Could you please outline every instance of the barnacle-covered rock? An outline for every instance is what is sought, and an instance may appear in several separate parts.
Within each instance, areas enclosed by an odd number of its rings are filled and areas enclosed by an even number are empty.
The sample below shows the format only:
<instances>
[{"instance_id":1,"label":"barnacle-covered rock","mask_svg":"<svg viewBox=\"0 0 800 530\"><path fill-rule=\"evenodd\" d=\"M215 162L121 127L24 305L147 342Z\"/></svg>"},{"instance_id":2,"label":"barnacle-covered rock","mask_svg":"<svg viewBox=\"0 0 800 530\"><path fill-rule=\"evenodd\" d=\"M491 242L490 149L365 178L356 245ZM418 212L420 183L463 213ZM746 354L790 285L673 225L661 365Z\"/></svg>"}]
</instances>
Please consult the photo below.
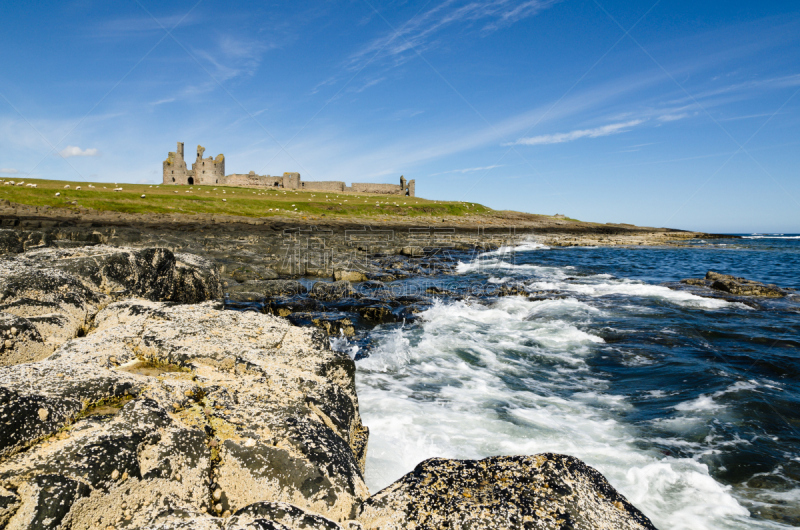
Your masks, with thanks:
<instances>
[{"instance_id":1,"label":"barnacle-covered rock","mask_svg":"<svg viewBox=\"0 0 800 530\"><path fill-rule=\"evenodd\" d=\"M147 299L191 303L220 298L222 294L218 271L213 263L202 258L185 254L174 255L167 249L153 248L141 250L94 246L67 249L45 248L34 250L0 262L0 334L4 335L0 344L0 366L39 360L52 353L60 344L85 332L99 309L120 296L138 296ZM39 336L25 335L23 341L9 334L10 327L35 331ZM4 329L11 316L22 319Z\"/></svg>"},{"instance_id":2,"label":"barnacle-covered rock","mask_svg":"<svg viewBox=\"0 0 800 530\"><path fill-rule=\"evenodd\" d=\"M346 354L333 352L321 332L293 326L283 319L258 313L227 311L215 302L183 305L128 299L110 304L98 312L88 336L68 341L43 361L0 368L0 416L5 422L0 439L0 513L9 528L28 528L44 517L56 527L83 528L124 525L130 528L244 528L251 523L264 528L333 528L353 518L357 505L369 495L363 479L367 432L360 419L354 381L355 365Z\"/></svg>"},{"instance_id":3,"label":"barnacle-covered rock","mask_svg":"<svg viewBox=\"0 0 800 530\"><path fill-rule=\"evenodd\" d=\"M369 499L361 506L358 518L365 529L386 530L412 528L419 530L437 530L443 528L469 528L475 530L534 529L655 529L650 521L611 486L600 473L574 457L548 453L531 456L494 457L481 460L451 460L435 458L424 461L410 473Z\"/></svg>"}]
</instances>

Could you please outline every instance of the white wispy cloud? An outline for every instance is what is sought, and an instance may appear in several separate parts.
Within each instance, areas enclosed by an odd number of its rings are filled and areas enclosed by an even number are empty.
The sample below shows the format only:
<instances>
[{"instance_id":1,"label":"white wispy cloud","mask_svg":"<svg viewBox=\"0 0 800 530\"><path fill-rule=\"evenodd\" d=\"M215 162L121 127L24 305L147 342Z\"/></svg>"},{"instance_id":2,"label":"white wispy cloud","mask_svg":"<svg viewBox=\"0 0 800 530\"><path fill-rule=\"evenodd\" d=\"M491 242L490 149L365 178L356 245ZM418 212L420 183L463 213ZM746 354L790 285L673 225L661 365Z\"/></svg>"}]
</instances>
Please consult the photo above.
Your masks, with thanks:
<instances>
[{"instance_id":1,"label":"white wispy cloud","mask_svg":"<svg viewBox=\"0 0 800 530\"><path fill-rule=\"evenodd\" d=\"M644 122L641 118L624 122L610 124L590 129L586 129L576 130L564 133L560 133L541 135L532 137L522 138L510 143L503 145L540 145L561 143L573 141L582 138L594 138L621 133Z\"/></svg>"},{"instance_id":2,"label":"white wispy cloud","mask_svg":"<svg viewBox=\"0 0 800 530\"><path fill-rule=\"evenodd\" d=\"M259 68L264 53L278 46L273 43L240 38L230 35L223 35L218 39L216 48L211 50L195 50L196 54L212 65L211 72L218 81L222 82L240 76L253 76Z\"/></svg>"},{"instance_id":3,"label":"white wispy cloud","mask_svg":"<svg viewBox=\"0 0 800 530\"><path fill-rule=\"evenodd\" d=\"M662 122L668 122L677 121L685 118L690 115L687 113L682 113L678 114L665 114L658 117L658 120Z\"/></svg>"},{"instance_id":4,"label":"white wispy cloud","mask_svg":"<svg viewBox=\"0 0 800 530\"><path fill-rule=\"evenodd\" d=\"M526 18L533 16L560 0L491 0L480 2L472 0L445 0L438 5L416 16L385 35L374 40L351 56L346 66L352 70L359 70L369 61L389 60L390 66L402 64L419 52L424 52L440 44L438 39L442 31L452 26L472 27L484 34L509 26Z\"/></svg>"},{"instance_id":5,"label":"white wispy cloud","mask_svg":"<svg viewBox=\"0 0 800 530\"><path fill-rule=\"evenodd\" d=\"M77 146L68 146L60 151L59 155L64 158L75 157L90 157L99 156L99 152L96 148L92 148L82 149Z\"/></svg>"},{"instance_id":6,"label":"white wispy cloud","mask_svg":"<svg viewBox=\"0 0 800 530\"><path fill-rule=\"evenodd\" d=\"M16 174L20 173L17 169L11 168L0 168L0 173L5 174Z\"/></svg>"},{"instance_id":7,"label":"white wispy cloud","mask_svg":"<svg viewBox=\"0 0 800 530\"><path fill-rule=\"evenodd\" d=\"M499 167L503 167L502 163L497 165L493 165L481 167L476 167L459 169L451 170L443 172L431 174L431 176L435 176L440 175L456 173L463 174L471 172L490 170Z\"/></svg>"}]
</instances>

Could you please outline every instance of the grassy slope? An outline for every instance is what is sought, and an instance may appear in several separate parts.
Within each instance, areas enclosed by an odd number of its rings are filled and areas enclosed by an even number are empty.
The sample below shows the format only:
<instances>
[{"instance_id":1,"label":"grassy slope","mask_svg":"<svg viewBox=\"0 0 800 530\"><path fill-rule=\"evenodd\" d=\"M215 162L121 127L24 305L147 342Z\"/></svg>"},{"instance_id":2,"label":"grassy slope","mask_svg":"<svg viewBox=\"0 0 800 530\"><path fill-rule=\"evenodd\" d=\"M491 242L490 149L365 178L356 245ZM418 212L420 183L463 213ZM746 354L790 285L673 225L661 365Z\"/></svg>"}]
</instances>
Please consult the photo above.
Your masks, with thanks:
<instances>
[{"instance_id":1,"label":"grassy slope","mask_svg":"<svg viewBox=\"0 0 800 530\"><path fill-rule=\"evenodd\" d=\"M397 217L487 215L494 211L477 203L433 201L420 198L388 195L340 194L320 192L201 186L170 186L119 184L123 191L115 192L113 184L99 183L14 179L5 178L5 181L36 183L38 188L0 184L0 198L22 204L77 209L81 207L90 209L131 213L149 213L222 214L260 217L296 215L371 218L386 216Z\"/></svg>"}]
</instances>

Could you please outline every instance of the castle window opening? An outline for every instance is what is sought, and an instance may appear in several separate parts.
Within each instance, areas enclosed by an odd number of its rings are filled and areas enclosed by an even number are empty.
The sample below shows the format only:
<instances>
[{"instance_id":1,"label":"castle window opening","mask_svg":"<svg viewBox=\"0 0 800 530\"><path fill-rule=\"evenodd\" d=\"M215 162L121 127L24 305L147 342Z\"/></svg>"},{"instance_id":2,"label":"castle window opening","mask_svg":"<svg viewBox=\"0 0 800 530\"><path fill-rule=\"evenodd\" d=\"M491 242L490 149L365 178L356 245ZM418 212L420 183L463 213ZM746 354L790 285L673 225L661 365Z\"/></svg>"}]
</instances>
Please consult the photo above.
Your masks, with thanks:
<instances>
[{"instance_id":1,"label":"castle window opening","mask_svg":"<svg viewBox=\"0 0 800 530\"><path fill-rule=\"evenodd\" d=\"M188 179L188 183L189 185L193 185L194 184L194 180L193 177L189 177Z\"/></svg>"}]
</instances>

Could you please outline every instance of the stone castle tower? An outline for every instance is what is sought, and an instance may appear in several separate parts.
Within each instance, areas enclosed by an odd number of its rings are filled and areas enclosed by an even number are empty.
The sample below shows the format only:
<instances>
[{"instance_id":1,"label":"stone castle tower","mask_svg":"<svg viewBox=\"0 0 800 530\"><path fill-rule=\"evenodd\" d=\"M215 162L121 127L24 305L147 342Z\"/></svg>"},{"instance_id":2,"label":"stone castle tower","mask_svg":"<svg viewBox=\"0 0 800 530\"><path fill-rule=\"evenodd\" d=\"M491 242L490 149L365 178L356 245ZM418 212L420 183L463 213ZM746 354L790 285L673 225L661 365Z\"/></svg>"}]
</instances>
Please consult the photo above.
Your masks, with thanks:
<instances>
[{"instance_id":1,"label":"stone castle tower","mask_svg":"<svg viewBox=\"0 0 800 530\"><path fill-rule=\"evenodd\" d=\"M225 178L225 156L221 154L214 158L203 158L205 148L198 145L197 150L197 157L190 171L184 159L184 146L183 142L178 142L176 152L170 152L167 158L163 163L163 184L190 185L210 185L219 184Z\"/></svg>"}]
</instances>

